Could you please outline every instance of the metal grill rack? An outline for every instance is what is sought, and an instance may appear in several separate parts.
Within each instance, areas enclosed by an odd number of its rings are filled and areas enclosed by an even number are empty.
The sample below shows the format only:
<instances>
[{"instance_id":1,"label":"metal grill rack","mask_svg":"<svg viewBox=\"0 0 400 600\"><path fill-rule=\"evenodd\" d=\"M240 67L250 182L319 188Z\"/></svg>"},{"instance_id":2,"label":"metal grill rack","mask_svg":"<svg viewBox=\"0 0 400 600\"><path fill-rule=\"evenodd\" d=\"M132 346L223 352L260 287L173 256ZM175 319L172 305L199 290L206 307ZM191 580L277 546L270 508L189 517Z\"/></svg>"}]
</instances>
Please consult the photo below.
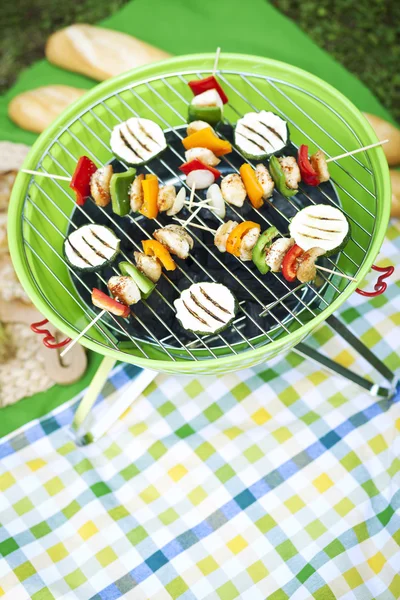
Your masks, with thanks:
<instances>
[{"instance_id":1,"label":"metal grill rack","mask_svg":"<svg viewBox=\"0 0 400 600\"><path fill-rule=\"evenodd\" d=\"M148 301L142 301L140 310L135 308L130 321L107 315L94 326L101 335L101 339L88 337L104 347L147 358L149 345L157 348L161 359L174 361L179 360L196 361L242 353L269 343L298 329L321 313L347 288L348 281L337 276L321 275L319 284L289 284L278 274L270 273L262 278L247 262L229 270L238 288L243 288L246 298L241 300L241 311L228 333L187 339L161 315L158 306L173 316L172 298L194 281L192 273L202 274L203 280L218 281L218 271L226 273L228 259L213 247L211 233L203 234L188 225L196 246L216 266L209 270L193 251L188 262L178 261L177 277L163 272L163 280ZM123 88L89 107L58 133L41 157L36 169L47 173L71 175L79 156L86 154L99 165L114 160L108 143L112 127L132 116L147 117L157 122L166 132L170 148L140 170L158 175L161 184L173 183L187 187L184 176L176 169L185 159L181 140L186 134L187 106L191 98L186 81L211 74L207 70L176 73L151 78ZM55 180L42 181L37 177L31 179L26 195L21 226L26 260L39 294L49 302L35 274L43 268L81 309L84 318L78 322L68 322L54 303L50 303L52 310L78 333L96 313L88 300L91 291L90 276L74 274L62 256L62 242L69 231L86 222L101 222L111 227L122 241L122 258L130 261L133 249L141 249L140 241L151 236L151 231L172 221L162 216L152 222L132 214L122 219L88 201L84 207L77 206L68 185ZM359 200L346 184L346 178L371 198L376 209L375 182L369 159L365 154L364 162L355 156L351 157L354 174L337 161L334 169L344 175L314 190L301 183L299 195L284 200L275 190L273 198L258 212L247 201L244 210L229 206L229 218L260 222L262 229L275 224L284 235L291 217L306 204L325 203L339 205L351 223L351 240L340 256L326 259L326 266L356 277L369 249L375 226L374 213ZM348 150L311 115L304 111L299 100L305 93L317 105L322 104L352 132L355 146L361 143L356 134L337 112L304 89L275 78L223 69L218 75L230 98L220 136L229 139L234 121L250 110L272 110L288 121L292 134L300 135L303 142L315 145L331 156L324 146L324 140L334 141L339 152ZM46 247L69 273L78 294L72 292L66 279L61 279L40 251ZM238 166L246 160L236 148L232 154L223 157L220 167L223 172L238 172ZM192 222L217 228L222 220L204 210ZM364 219L357 219L345 208L348 202L355 202ZM285 110L289 105L298 111L300 125ZM356 177L361 168L368 175L368 187ZM107 277L105 272L95 274L98 283L105 285ZM255 293L243 281L252 280L256 289L263 293ZM303 123L310 122L315 135L311 137ZM74 139L74 151L65 143L66 136ZM40 226L32 216L36 210L41 216ZM51 207L54 218L48 216L44 203ZM251 90L252 101L247 100L246 90ZM202 200L202 194L196 194L196 200ZM240 261L229 256L230 261Z\"/></svg>"}]
</instances>

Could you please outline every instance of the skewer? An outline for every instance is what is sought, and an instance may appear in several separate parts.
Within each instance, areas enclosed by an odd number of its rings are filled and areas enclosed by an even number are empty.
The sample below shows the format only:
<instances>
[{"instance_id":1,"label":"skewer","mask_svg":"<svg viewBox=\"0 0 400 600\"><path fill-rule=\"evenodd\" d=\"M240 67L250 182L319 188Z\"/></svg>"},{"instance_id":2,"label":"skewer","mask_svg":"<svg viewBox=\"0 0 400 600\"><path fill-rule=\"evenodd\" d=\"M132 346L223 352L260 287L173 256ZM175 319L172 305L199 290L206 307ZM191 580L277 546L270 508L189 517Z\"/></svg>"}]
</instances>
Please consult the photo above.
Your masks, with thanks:
<instances>
[{"instance_id":1,"label":"skewer","mask_svg":"<svg viewBox=\"0 0 400 600\"><path fill-rule=\"evenodd\" d=\"M322 271L324 271L347 279L351 281L357 281L355 278L345 274L340 273L334 270L328 269L328 268L317 265L316 264L316 268Z\"/></svg>"},{"instance_id":2,"label":"skewer","mask_svg":"<svg viewBox=\"0 0 400 600\"><path fill-rule=\"evenodd\" d=\"M361 152L384 144L389 142L389 138L385 140L381 141L353 150L334 157L332 157L326 160L327 163Z\"/></svg>"},{"instance_id":3,"label":"skewer","mask_svg":"<svg viewBox=\"0 0 400 600\"><path fill-rule=\"evenodd\" d=\"M192 206L195 192L196 186L195 182L194 182L192 187L189 201L189 205L188 210L191 211Z\"/></svg>"},{"instance_id":4,"label":"skewer","mask_svg":"<svg viewBox=\"0 0 400 600\"><path fill-rule=\"evenodd\" d=\"M192 227L200 229L211 232L214 236L216 232L217 231L213 229L206 226L201 225L192 223L189 223L190 227ZM188 223L188 221L185 221L181 219L174 217L174 220L178 222L184 227L186 227Z\"/></svg>"},{"instance_id":5,"label":"skewer","mask_svg":"<svg viewBox=\"0 0 400 600\"><path fill-rule=\"evenodd\" d=\"M71 181L71 177L64 176L51 174L38 171L31 170L25 169L20 169L20 172L27 173L25 174L37 175L54 179L57 179L66 181L70 182Z\"/></svg>"},{"instance_id":6,"label":"skewer","mask_svg":"<svg viewBox=\"0 0 400 600\"><path fill-rule=\"evenodd\" d=\"M221 49L219 46L216 51L216 54L214 62L213 71L213 77L214 75L215 77L218 66L219 58L221 50Z\"/></svg>"},{"instance_id":7,"label":"skewer","mask_svg":"<svg viewBox=\"0 0 400 600\"><path fill-rule=\"evenodd\" d=\"M80 333L60 354L60 358L61 358L70 350L100 318L104 316L104 315L107 311L103 309Z\"/></svg>"}]
</instances>

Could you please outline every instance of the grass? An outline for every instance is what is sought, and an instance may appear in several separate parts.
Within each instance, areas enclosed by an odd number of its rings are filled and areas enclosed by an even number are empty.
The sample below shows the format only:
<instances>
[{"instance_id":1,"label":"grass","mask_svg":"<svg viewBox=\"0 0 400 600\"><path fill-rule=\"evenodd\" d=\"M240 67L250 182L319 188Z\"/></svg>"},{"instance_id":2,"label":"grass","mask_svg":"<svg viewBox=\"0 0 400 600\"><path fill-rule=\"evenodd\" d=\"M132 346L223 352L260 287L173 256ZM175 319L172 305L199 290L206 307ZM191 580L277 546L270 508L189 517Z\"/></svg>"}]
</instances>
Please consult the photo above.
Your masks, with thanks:
<instances>
[{"instance_id":1,"label":"grass","mask_svg":"<svg viewBox=\"0 0 400 600\"><path fill-rule=\"evenodd\" d=\"M400 122L400 2L396 0L328 0L271 0L278 9L292 19L320 46L326 50L367 85ZM51 32L75 22L94 23L119 9L128 0L81 0L77 3L72 0L62 2L55 0L21 0L4 2L0 33L0 91L6 90L14 81L19 71L43 56L44 43Z\"/></svg>"}]
</instances>

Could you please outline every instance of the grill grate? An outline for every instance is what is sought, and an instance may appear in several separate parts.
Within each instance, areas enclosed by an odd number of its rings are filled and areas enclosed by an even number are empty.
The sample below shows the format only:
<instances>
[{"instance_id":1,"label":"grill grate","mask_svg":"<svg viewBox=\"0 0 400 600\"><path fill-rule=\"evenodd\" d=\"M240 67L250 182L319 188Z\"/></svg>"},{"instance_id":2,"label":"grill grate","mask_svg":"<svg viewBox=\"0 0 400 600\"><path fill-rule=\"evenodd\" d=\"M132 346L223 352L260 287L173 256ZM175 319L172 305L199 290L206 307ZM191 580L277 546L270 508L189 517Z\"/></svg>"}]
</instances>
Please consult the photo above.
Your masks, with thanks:
<instances>
[{"instance_id":1,"label":"grill grate","mask_svg":"<svg viewBox=\"0 0 400 600\"><path fill-rule=\"evenodd\" d=\"M133 317L128 321L107 314L93 326L102 338L87 336L103 346L147 358L149 345L158 348L160 357L166 360L200 360L241 353L268 343L297 329L318 315L336 299L348 285L348 281L337 276L321 274L319 284L289 284L279 274L271 273L261 278L255 268L231 256L223 255L213 246L211 234L192 228L190 232L196 243L188 262L177 261L178 270L170 275L165 272L152 296L135 307ZM22 229L26 259L38 291L60 318L78 333L96 311L90 304L90 292L93 285L104 288L109 275L118 271L115 265L101 273L80 275L72 272L62 255L62 241L69 232L87 222L98 222L110 226L121 239L122 257L130 261L133 248L141 250L140 240L151 236L153 230L172 221L164 216L152 221L140 216L116 217L108 207L104 209L88 201L83 208L76 205L68 184L46 179L44 184L31 178L24 205ZM165 131L169 145L168 150L140 169L157 175L161 182L188 186L177 168L185 159L181 140L185 136L187 107L191 94L186 83L190 78L207 76L211 71L204 70L165 75L134 84L104 98L79 115L59 133L42 155L37 167L45 173L71 174L79 157L85 153L99 165L112 161L115 169L123 169L127 166L114 160L108 143L112 127L132 116L143 116L155 120ZM301 184L299 194L289 199L281 197L275 190L272 202L268 200L258 212L246 201L244 208L227 207L227 217L240 221L251 219L266 227L274 225L285 235L290 218L305 205L320 203L339 205L351 222L351 240L340 256L324 258L325 264L341 273L357 274L368 251L375 228L374 213L353 194L354 186L372 198L376 209L375 180L366 154L366 164L357 157L351 156L353 175L341 163L335 163L334 173L341 176L315 189ZM218 75L229 95L220 136L232 142L232 123L250 110L271 109L288 121L293 136L319 147L330 157L323 142L334 142L340 150L348 150L300 105L304 94L344 123L343 118L330 107L305 90L276 78L222 69ZM184 287L201 279L216 281L222 277L231 281L242 308L229 331L210 336L188 336L176 321L172 302ZM82 321L68 322L58 308L48 300L36 276L38 268L49 273L49 284L53 278L82 310ZM233 153L223 157L219 169L224 173L235 171L246 160L236 148ZM222 220L204 208L192 222L217 228ZM48 248L65 270L63 278L45 259L44 248ZM363 218L358 219L347 208L350 202L355 203ZM368 176L369 188L358 179L361 171ZM57 218L48 218L46 204L50 207ZM361 142L346 122L356 144ZM74 140L73 152L67 143L68 138ZM295 153L297 147L293 142L288 153ZM204 193L195 193L198 200L203 199ZM298 112L298 120L293 117L293 109ZM71 279L77 293L71 291ZM308 132L311 127L314 133L312 138Z\"/></svg>"}]
</instances>

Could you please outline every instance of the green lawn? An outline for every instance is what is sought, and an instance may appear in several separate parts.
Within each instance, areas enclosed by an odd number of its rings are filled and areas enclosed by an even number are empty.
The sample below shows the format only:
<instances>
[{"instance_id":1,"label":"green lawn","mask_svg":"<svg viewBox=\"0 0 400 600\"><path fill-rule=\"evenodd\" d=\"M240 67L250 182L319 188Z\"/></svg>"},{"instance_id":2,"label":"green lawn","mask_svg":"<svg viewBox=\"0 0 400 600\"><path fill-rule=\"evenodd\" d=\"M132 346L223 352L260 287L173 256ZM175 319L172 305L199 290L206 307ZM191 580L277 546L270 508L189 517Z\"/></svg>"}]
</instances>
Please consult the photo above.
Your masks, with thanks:
<instances>
[{"instance_id":1,"label":"green lawn","mask_svg":"<svg viewBox=\"0 0 400 600\"><path fill-rule=\"evenodd\" d=\"M400 0L271 0L275 6L298 24L314 40L362 80L400 122ZM7 89L12 83L20 70L43 56L43 50L46 39L51 32L74 22L86 22L93 23L107 16L120 8L127 0L71 0L62 2L55 0L12 0L3 3L0 30L0 91Z\"/></svg>"}]
</instances>

